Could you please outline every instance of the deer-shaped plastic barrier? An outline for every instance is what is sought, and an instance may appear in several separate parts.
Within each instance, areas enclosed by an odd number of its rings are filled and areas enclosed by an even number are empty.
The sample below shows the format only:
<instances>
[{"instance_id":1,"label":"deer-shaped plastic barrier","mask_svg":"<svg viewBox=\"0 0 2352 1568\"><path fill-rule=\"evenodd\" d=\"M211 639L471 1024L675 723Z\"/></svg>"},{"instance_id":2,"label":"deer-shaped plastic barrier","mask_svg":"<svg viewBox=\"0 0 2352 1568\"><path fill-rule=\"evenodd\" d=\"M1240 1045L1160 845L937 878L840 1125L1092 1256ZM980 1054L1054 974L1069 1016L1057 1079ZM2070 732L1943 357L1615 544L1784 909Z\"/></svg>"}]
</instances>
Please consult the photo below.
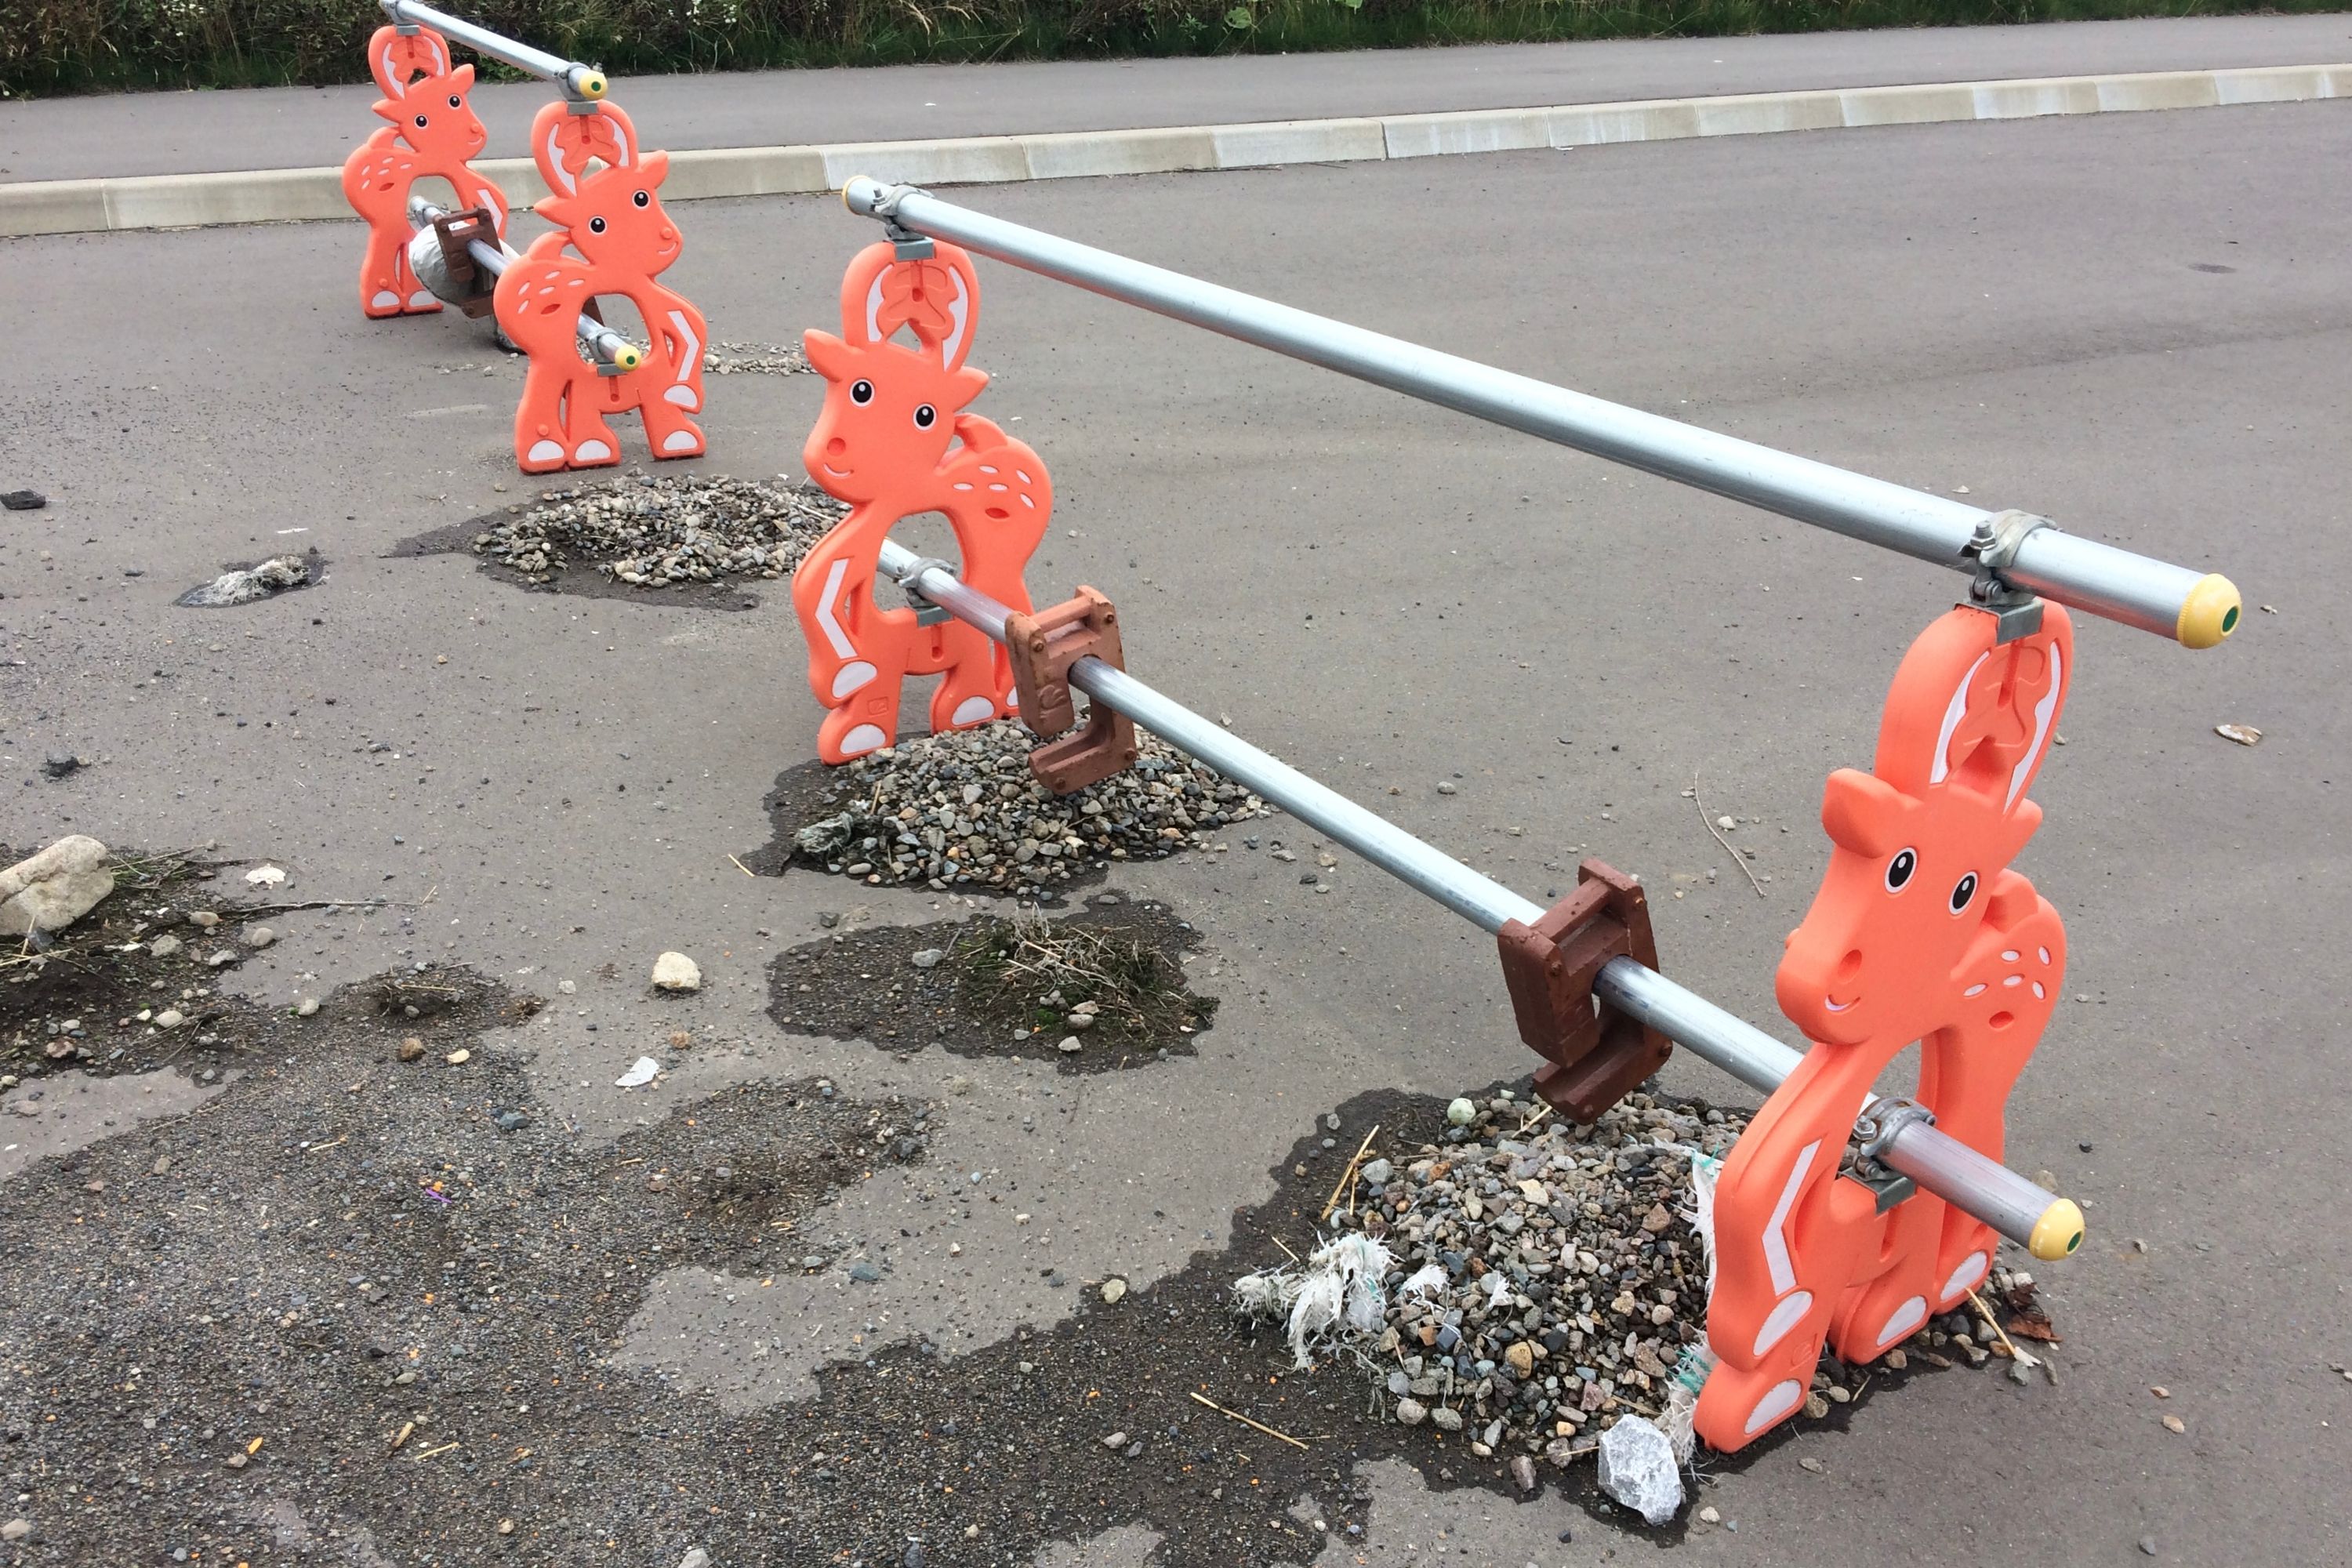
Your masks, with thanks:
<instances>
[{"instance_id":1,"label":"deer-shaped plastic barrier","mask_svg":"<svg viewBox=\"0 0 2352 1568\"><path fill-rule=\"evenodd\" d=\"M1996 1242L1989 1226L1923 1192L1879 1214L1874 1189L1839 1173L1849 1133L1875 1078L1908 1043L1922 1044L1917 1098L1944 1131L1997 1161L2002 1157L2004 1102L2058 1002L2064 962L2063 927L2053 907L2008 865L2038 826L2042 811L2025 794L2050 747L2072 669L2072 626L2063 609L2045 604L2039 632L1999 645L1994 615L1964 606L1934 622L1906 654L1888 695L1872 773L1841 769L1828 778L1822 819L1833 846L1822 885L1776 972L1779 1004L1813 1046L1743 1133L1719 1174L1712 1214L1717 1271L1708 1312L1707 1344L1717 1358L1696 1405L1696 1431L1717 1450L1737 1450L1802 1407L1824 1339L1849 1363L1868 1363L1901 1342L1986 1278Z\"/></svg>"},{"instance_id":2,"label":"deer-shaped plastic barrier","mask_svg":"<svg viewBox=\"0 0 2352 1568\"><path fill-rule=\"evenodd\" d=\"M853 510L809 552L793 576L793 601L809 649L811 689L829 710L818 735L818 755L835 764L893 742L905 676L942 673L929 707L932 731L971 727L1014 711L1012 668L1001 648L975 628L950 620L923 626L910 609L879 606L873 597L878 550L897 521L929 510L945 514L958 541L962 581L1020 613L1030 611L1024 567L1049 524L1051 483L1037 453L983 417L961 412L988 383L987 374L965 364L979 314L978 280L967 253L943 243L929 259L897 260L893 245L880 241L857 254L841 289L843 337L812 330L803 334L808 358L829 384L822 413L803 448L803 464L814 482ZM913 347L892 340L902 329L915 340Z\"/></svg>"},{"instance_id":3,"label":"deer-shaped plastic barrier","mask_svg":"<svg viewBox=\"0 0 2352 1568\"><path fill-rule=\"evenodd\" d=\"M517 458L526 473L610 466L620 462L619 444L607 416L633 409L640 413L654 458L698 457L705 448L701 429L689 416L700 410L707 324L693 304L655 279L681 254L682 239L658 200L657 190L668 169L666 153L640 153L633 122L610 101L586 108L555 101L541 108L531 127L534 161L552 194L532 209L558 228L539 237L501 275L493 296L498 324L530 358L514 430ZM647 353L638 368L625 371L595 363L580 345L576 322L600 296L626 296L646 324Z\"/></svg>"},{"instance_id":4,"label":"deer-shaped plastic barrier","mask_svg":"<svg viewBox=\"0 0 2352 1568\"><path fill-rule=\"evenodd\" d=\"M364 313L373 318L439 311L442 304L410 270L405 253L411 232L406 208L411 187L420 177L436 176L449 182L460 210L480 205L489 211L500 234L509 208L497 184L472 169L468 161L487 145L487 132L467 100L475 76L471 65L452 67L446 40L428 27L408 32L385 25L373 33L368 53L372 73L384 96L373 109L390 124L376 131L346 160L341 184L348 202L368 225L369 236L360 276L360 297Z\"/></svg>"}]
</instances>

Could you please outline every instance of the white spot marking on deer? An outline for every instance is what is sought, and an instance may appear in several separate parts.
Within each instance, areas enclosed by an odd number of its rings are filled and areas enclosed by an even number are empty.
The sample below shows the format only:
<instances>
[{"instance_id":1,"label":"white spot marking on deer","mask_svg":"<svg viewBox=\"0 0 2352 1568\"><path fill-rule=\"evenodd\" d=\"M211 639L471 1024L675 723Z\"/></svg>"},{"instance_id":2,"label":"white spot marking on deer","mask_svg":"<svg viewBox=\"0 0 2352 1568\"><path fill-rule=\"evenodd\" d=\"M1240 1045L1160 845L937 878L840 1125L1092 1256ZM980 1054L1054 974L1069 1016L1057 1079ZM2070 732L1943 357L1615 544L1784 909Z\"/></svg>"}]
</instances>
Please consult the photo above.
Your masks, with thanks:
<instances>
[{"instance_id":1,"label":"white spot marking on deer","mask_svg":"<svg viewBox=\"0 0 2352 1568\"><path fill-rule=\"evenodd\" d=\"M1761 1241L1776 1296L1787 1294L1796 1284L1790 1255L1785 1226L1804 1178L1822 1143L1818 1139L1803 1147L1788 1178Z\"/></svg>"},{"instance_id":2,"label":"white spot marking on deer","mask_svg":"<svg viewBox=\"0 0 2352 1568\"><path fill-rule=\"evenodd\" d=\"M832 695L836 699L845 698L873 680L878 673L877 668L870 662L856 660L843 666L836 674L832 684Z\"/></svg>"},{"instance_id":3,"label":"white spot marking on deer","mask_svg":"<svg viewBox=\"0 0 2352 1568\"><path fill-rule=\"evenodd\" d=\"M951 721L952 724L962 725L976 723L992 716L996 706L991 698L974 696L961 702L954 710Z\"/></svg>"},{"instance_id":4,"label":"white spot marking on deer","mask_svg":"<svg viewBox=\"0 0 2352 1568\"><path fill-rule=\"evenodd\" d=\"M1948 773L1948 752L1952 737L1965 713L1967 693L1975 675L1989 655L1980 655L1959 682L1948 705L1931 761L1930 784L1941 784Z\"/></svg>"},{"instance_id":5,"label":"white spot marking on deer","mask_svg":"<svg viewBox=\"0 0 2352 1568\"><path fill-rule=\"evenodd\" d=\"M1887 1321L1876 1340L1876 1345L1882 1349L1912 1331L1925 1320L1927 1314L1927 1305L1923 1298L1915 1296L1906 1300Z\"/></svg>"},{"instance_id":6,"label":"white spot marking on deer","mask_svg":"<svg viewBox=\"0 0 2352 1568\"><path fill-rule=\"evenodd\" d=\"M1776 1306L1758 1333L1754 1347L1755 1355L1761 1357L1800 1322L1810 1310L1815 1299L1811 1292L1800 1290L1781 1300Z\"/></svg>"},{"instance_id":7,"label":"white spot marking on deer","mask_svg":"<svg viewBox=\"0 0 2352 1568\"><path fill-rule=\"evenodd\" d=\"M2014 769L2004 807L2005 811L2013 805L2022 790L2045 744L2062 691L2063 677L2063 657L2054 643L2050 649L2052 667L2050 687L2035 708L2035 733L2029 750Z\"/></svg>"},{"instance_id":8,"label":"white spot marking on deer","mask_svg":"<svg viewBox=\"0 0 2352 1568\"><path fill-rule=\"evenodd\" d=\"M816 617L837 657L847 658L854 656L856 650L835 617L835 605L845 580L848 563L847 560L835 560L830 565L816 609Z\"/></svg>"}]
</instances>

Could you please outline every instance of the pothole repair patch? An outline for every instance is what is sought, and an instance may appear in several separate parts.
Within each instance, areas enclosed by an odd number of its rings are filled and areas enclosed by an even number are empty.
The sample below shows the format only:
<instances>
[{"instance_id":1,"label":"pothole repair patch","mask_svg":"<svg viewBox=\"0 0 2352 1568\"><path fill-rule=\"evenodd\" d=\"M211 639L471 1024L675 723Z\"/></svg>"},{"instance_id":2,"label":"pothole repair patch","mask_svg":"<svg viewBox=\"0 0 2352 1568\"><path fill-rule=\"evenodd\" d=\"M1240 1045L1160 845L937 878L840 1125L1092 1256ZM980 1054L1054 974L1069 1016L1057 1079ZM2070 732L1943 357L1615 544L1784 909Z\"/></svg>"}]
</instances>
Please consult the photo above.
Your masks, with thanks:
<instances>
[{"instance_id":1,"label":"pothole repair patch","mask_svg":"<svg viewBox=\"0 0 2352 1568\"><path fill-rule=\"evenodd\" d=\"M935 1041L957 1056L1022 1058L1054 1062L1066 1073L1108 1071L1195 1052L1195 1039L1213 1019L1217 1001L1188 989L1184 964L1200 943L1199 932L1160 903L1120 903L1061 918L983 916L956 923L861 929L788 950L772 963L770 1016L787 1031L869 1041L898 1051Z\"/></svg>"},{"instance_id":2,"label":"pothole repair patch","mask_svg":"<svg viewBox=\"0 0 2352 1568\"><path fill-rule=\"evenodd\" d=\"M754 870L774 875L794 867L833 873L872 886L920 886L1053 902L1070 889L1100 881L1114 863L1230 851L1223 829L1270 813L1257 795L1139 731L1139 755L1134 767L1068 795L1055 795L1031 775L1027 759L1035 738L1014 719L966 730L914 737L835 768L814 762L786 771L765 804L776 837L749 859Z\"/></svg>"}]
</instances>

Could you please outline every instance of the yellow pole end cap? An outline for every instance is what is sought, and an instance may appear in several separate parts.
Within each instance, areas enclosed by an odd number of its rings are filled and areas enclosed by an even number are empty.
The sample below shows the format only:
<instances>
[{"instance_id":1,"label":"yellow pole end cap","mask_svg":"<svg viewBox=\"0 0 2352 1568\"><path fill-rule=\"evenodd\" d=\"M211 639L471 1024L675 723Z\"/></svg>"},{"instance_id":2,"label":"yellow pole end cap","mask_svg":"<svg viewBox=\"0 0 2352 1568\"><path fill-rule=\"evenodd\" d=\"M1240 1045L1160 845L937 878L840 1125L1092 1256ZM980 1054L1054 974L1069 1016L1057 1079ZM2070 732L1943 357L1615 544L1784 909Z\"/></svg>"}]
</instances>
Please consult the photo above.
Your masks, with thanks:
<instances>
[{"instance_id":1,"label":"yellow pole end cap","mask_svg":"<svg viewBox=\"0 0 2352 1568\"><path fill-rule=\"evenodd\" d=\"M583 97L591 100L600 100L605 96L609 86L608 79L601 72L592 71L583 75L579 80L579 90Z\"/></svg>"},{"instance_id":2,"label":"yellow pole end cap","mask_svg":"<svg viewBox=\"0 0 2352 1568\"><path fill-rule=\"evenodd\" d=\"M2070 1199L2060 1198L2054 1202L2035 1225L2028 1239L2029 1249L2036 1258L2053 1261L2063 1259L2078 1249L2085 1234L2085 1223L2079 1206Z\"/></svg>"},{"instance_id":3,"label":"yellow pole end cap","mask_svg":"<svg viewBox=\"0 0 2352 1568\"><path fill-rule=\"evenodd\" d=\"M623 370L633 370L639 367L644 362L645 354L643 350L634 345L623 347L615 355L614 363Z\"/></svg>"},{"instance_id":4,"label":"yellow pole end cap","mask_svg":"<svg viewBox=\"0 0 2352 1568\"><path fill-rule=\"evenodd\" d=\"M2176 631L2177 641L2189 648L2200 649L2219 645L2237 628L2243 609L2240 590L2228 579L2219 574L2207 574L2192 586L2179 612Z\"/></svg>"}]
</instances>

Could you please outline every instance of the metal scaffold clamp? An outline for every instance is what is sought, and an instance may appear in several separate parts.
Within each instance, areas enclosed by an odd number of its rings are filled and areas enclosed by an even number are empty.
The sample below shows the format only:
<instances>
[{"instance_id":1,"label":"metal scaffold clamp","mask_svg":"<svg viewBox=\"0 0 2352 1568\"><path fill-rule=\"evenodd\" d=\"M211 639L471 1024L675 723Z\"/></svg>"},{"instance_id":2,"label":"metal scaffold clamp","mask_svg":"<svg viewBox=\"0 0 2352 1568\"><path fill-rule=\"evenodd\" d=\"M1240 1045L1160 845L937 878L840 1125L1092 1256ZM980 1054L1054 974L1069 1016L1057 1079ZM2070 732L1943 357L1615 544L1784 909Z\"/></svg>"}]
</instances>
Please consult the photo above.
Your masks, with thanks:
<instances>
[{"instance_id":1,"label":"metal scaffold clamp","mask_svg":"<svg viewBox=\"0 0 2352 1568\"><path fill-rule=\"evenodd\" d=\"M1139 755L1132 720L1101 701L1090 702L1086 727L1076 735L1064 735L1076 721L1069 679L1071 668L1080 658L1094 658L1118 670L1125 668L1115 606L1096 589L1081 585L1072 600L1032 613L1014 612L1006 618L1004 647L1012 668L1020 716L1034 733L1050 740L1031 752L1032 773L1057 795L1067 795L1131 766Z\"/></svg>"},{"instance_id":2,"label":"metal scaffold clamp","mask_svg":"<svg viewBox=\"0 0 2352 1568\"><path fill-rule=\"evenodd\" d=\"M1873 1100L1853 1124L1853 1135L1858 1142L1854 1175L1876 1194L1876 1212L1883 1215L1916 1193L1916 1182L1885 1164L1884 1156L1906 1128L1914 1124L1935 1125L1935 1113L1913 1100L1883 1098Z\"/></svg>"},{"instance_id":3,"label":"metal scaffold clamp","mask_svg":"<svg viewBox=\"0 0 2352 1568\"><path fill-rule=\"evenodd\" d=\"M1969 588L1969 605L1997 617L1996 645L2005 645L2040 631L2042 620L2042 600L2011 584L2006 575L2025 539L2038 531L2055 527L2050 519L2014 509L1984 517L1961 549L1962 555L1976 562L1976 573Z\"/></svg>"},{"instance_id":4,"label":"metal scaffold clamp","mask_svg":"<svg viewBox=\"0 0 2352 1568\"><path fill-rule=\"evenodd\" d=\"M931 259L936 252L935 244L929 237L905 227L898 218L898 203L907 195L926 194L919 187L901 183L887 188L873 205L872 213L883 225L886 237L894 247L894 259L899 262Z\"/></svg>"},{"instance_id":5,"label":"metal scaffold clamp","mask_svg":"<svg viewBox=\"0 0 2352 1568\"><path fill-rule=\"evenodd\" d=\"M920 557L896 575L908 607L915 611L917 626L931 626L946 623L953 618L950 611L936 604L921 592L919 582L926 572L937 567L953 575L954 564L938 557Z\"/></svg>"},{"instance_id":6,"label":"metal scaffold clamp","mask_svg":"<svg viewBox=\"0 0 2352 1568\"><path fill-rule=\"evenodd\" d=\"M1541 1098L1579 1121L1591 1122L1664 1064L1673 1047L1667 1037L1596 995L1594 988L1603 966L1622 956L1654 971L1658 955L1643 891L1637 880L1592 858L1580 865L1578 888L1532 923L1507 921L1496 933L1501 963L1522 1040L1547 1060L1533 1079Z\"/></svg>"}]
</instances>

